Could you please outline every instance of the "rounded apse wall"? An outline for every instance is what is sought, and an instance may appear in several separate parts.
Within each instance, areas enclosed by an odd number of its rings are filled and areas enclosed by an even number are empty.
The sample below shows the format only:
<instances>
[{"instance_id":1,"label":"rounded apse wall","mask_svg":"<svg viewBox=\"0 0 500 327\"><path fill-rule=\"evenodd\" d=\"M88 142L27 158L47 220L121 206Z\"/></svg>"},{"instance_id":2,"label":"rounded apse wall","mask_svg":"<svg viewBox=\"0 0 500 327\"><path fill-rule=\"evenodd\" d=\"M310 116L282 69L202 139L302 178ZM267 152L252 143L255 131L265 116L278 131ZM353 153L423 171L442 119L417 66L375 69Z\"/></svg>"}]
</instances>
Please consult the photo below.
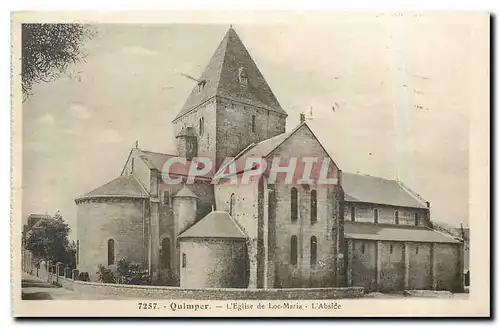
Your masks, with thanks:
<instances>
[{"instance_id":1,"label":"rounded apse wall","mask_svg":"<svg viewBox=\"0 0 500 327\"><path fill-rule=\"evenodd\" d=\"M88 272L92 281L97 281L96 273L99 265L110 266L115 265L120 258L124 258L133 263L144 263L146 256L146 225L144 221L145 199L118 197L97 198L81 199L77 201L77 223L78 257L77 268L82 272Z\"/></svg>"},{"instance_id":2,"label":"rounded apse wall","mask_svg":"<svg viewBox=\"0 0 500 327\"><path fill-rule=\"evenodd\" d=\"M181 265L180 272L180 286L184 288L246 288L248 285L248 276L246 248L246 244L244 239L216 239L189 238L185 239L180 239L180 261Z\"/></svg>"}]
</instances>

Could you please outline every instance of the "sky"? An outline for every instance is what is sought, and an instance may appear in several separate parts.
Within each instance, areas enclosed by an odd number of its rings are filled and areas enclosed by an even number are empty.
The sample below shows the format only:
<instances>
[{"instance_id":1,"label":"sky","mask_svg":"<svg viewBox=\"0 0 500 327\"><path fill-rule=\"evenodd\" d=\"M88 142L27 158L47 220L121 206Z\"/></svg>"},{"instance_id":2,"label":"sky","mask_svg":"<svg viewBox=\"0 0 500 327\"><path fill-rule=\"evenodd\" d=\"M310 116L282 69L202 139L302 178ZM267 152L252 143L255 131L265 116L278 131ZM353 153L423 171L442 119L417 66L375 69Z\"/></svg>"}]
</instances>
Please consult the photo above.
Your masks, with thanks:
<instances>
[{"instance_id":1,"label":"sky","mask_svg":"<svg viewBox=\"0 0 500 327\"><path fill-rule=\"evenodd\" d=\"M341 170L401 180L431 203L431 219L455 226L468 225L469 132L470 114L488 82L483 68L488 47L488 27L483 16L456 13L435 15L336 14L326 23L232 24L287 114L287 131L292 129L299 123L299 113L312 111L312 118L308 123ZM171 121L181 108L194 84L181 74L199 76L228 29L228 24L96 24L97 35L85 44L86 60L71 67L68 73L54 81L34 86L34 94L23 103L23 220L31 213L52 213L59 210L72 229L72 239L76 236L76 206L73 199L119 176L129 152L137 140L141 149L170 153L176 149Z\"/></svg>"}]
</instances>

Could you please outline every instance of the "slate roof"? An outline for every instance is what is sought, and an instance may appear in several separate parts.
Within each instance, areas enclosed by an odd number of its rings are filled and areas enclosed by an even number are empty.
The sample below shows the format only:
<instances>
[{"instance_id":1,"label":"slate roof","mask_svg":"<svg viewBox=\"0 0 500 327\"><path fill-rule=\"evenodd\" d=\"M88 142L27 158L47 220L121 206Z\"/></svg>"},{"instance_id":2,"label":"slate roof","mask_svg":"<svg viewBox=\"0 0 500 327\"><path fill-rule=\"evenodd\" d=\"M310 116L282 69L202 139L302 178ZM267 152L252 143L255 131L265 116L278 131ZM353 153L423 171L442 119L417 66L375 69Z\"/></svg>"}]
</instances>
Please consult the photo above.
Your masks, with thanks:
<instances>
[{"instance_id":1,"label":"slate roof","mask_svg":"<svg viewBox=\"0 0 500 327\"><path fill-rule=\"evenodd\" d=\"M378 224L362 223L354 223L345 221L344 224L344 237L348 239L373 240L388 241L398 241L421 242L452 243L459 243L459 241L451 236L428 228L405 227L400 225L398 226L391 226Z\"/></svg>"},{"instance_id":2,"label":"slate roof","mask_svg":"<svg viewBox=\"0 0 500 327\"><path fill-rule=\"evenodd\" d=\"M139 149L134 150L139 151L139 155L138 155L146 164L150 169L155 169L162 172L163 166L168 159L175 157L177 157L176 155L166 154L148 151Z\"/></svg>"},{"instance_id":3,"label":"slate roof","mask_svg":"<svg viewBox=\"0 0 500 327\"><path fill-rule=\"evenodd\" d=\"M101 197L125 197L142 198L146 198L150 196L134 175L123 175L105 184L82 196L76 199L90 198Z\"/></svg>"},{"instance_id":4,"label":"slate roof","mask_svg":"<svg viewBox=\"0 0 500 327\"><path fill-rule=\"evenodd\" d=\"M417 208L427 208L425 201L415 194L414 194L400 182L393 180L385 179L378 177L344 172L342 175L342 185L345 195L345 201L356 202L361 202L399 206Z\"/></svg>"},{"instance_id":5,"label":"slate roof","mask_svg":"<svg viewBox=\"0 0 500 327\"><path fill-rule=\"evenodd\" d=\"M184 184L184 187L178 192L173 196L175 197L183 197L200 198L190 190Z\"/></svg>"},{"instance_id":6,"label":"slate roof","mask_svg":"<svg viewBox=\"0 0 500 327\"><path fill-rule=\"evenodd\" d=\"M178 236L180 238L218 238L241 239L245 239L248 237L245 233L228 213L223 211L212 211L207 215Z\"/></svg>"},{"instance_id":7,"label":"slate roof","mask_svg":"<svg viewBox=\"0 0 500 327\"><path fill-rule=\"evenodd\" d=\"M163 172L163 167L167 160L178 157L177 155L158 153L135 148L133 151L138 151L138 157L143 160L149 169L153 169ZM179 163L175 163L170 166L170 172L177 175L184 176L188 174L190 166L190 162L187 162L187 164ZM202 176L196 178L210 178L213 171L211 171Z\"/></svg>"},{"instance_id":8,"label":"slate roof","mask_svg":"<svg viewBox=\"0 0 500 327\"><path fill-rule=\"evenodd\" d=\"M230 28L217 48L201 76L198 80L206 82L200 92L198 85L195 85L191 93L188 97L182 109L174 119L174 121L191 110L213 97L218 96L268 109L286 115L278 101L242 42L233 28ZM243 66L248 82L246 86L241 84L238 80L238 70Z\"/></svg>"}]
</instances>

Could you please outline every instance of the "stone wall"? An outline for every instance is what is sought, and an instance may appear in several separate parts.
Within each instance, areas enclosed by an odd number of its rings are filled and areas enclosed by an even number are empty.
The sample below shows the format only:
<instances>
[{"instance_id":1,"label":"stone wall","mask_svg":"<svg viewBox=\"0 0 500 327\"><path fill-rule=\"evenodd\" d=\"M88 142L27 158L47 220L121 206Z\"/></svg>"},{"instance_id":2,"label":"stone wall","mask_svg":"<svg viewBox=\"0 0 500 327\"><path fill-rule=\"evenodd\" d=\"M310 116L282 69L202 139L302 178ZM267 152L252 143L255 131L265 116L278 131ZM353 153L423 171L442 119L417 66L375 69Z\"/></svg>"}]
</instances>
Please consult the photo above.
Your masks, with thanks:
<instances>
[{"instance_id":1,"label":"stone wall","mask_svg":"<svg viewBox=\"0 0 500 327\"><path fill-rule=\"evenodd\" d=\"M347 239L347 285L364 287L368 292L376 291L387 292L411 289L444 290L458 292L462 291L463 282L460 267L463 267L463 257L461 244L451 243L392 242L383 241L359 240Z\"/></svg>"},{"instance_id":2,"label":"stone wall","mask_svg":"<svg viewBox=\"0 0 500 327\"><path fill-rule=\"evenodd\" d=\"M197 156L215 159L216 151L216 128L217 124L215 98L212 98L202 104L197 108L184 115L173 122L174 128L174 137L177 136L183 127L193 127L196 134L198 147ZM200 119L203 118L204 126L203 134L200 136Z\"/></svg>"},{"instance_id":3,"label":"stone wall","mask_svg":"<svg viewBox=\"0 0 500 327\"><path fill-rule=\"evenodd\" d=\"M285 132L286 115L272 111L243 103L218 97L217 102L217 150L218 164L221 164L224 157L234 157L251 143L257 143L261 141L283 133ZM252 116L255 116L255 130L252 132Z\"/></svg>"},{"instance_id":4,"label":"stone wall","mask_svg":"<svg viewBox=\"0 0 500 327\"><path fill-rule=\"evenodd\" d=\"M183 288L247 288L248 284L248 278L246 248L245 240L215 239L181 239L180 244L181 259L185 255L185 268L181 263L180 274L180 286Z\"/></svg>"},{"instance_id":5,"label":"stone wall","mask_svg":"<svg viewBox=\"0 0 500 327\"><path fill-rule=\"evenodd\" d=\"M427 219L428 213L427 209L399 207L375 204L351 202L344 202L344 220L348 221L352 221L352 211L354 207L355 222L364 222L375 223L375 209L377 209L378 215L378 223L391 224L396 224L396 216L395 212L398 211L398 224L415 226L415 215L417 215L417 226L429 226Z\"/></svg>"},{"instance_id":6,"label":"stone wall","mask_svg":"<svg viewBox=\"0 0 500 327\"><path fill-rule=\"evenodd\" d=\"M160 183L159 188L160 192L158 205L158 223L159 227L158 236L158 245L161 246L163 240L167 238L170 240L170 257L171 261L169 264L162 261L168 256L164 256L153 248L153 258L158 258L159 261L157 266L159 270L158 282L164 284L178 283L179 279L179 244L177 240L177 236L189 227L181 229L176 224L174 217L174 203L173 198L177 192L181 190L184 184L170 184ZM211 211L214 200L214 194L213 185L208 181L196 179L194 184L186 184L186 187L199 197L197 204L196 221L198 221ZM165 196L171 197L166 199Z\"/></svg>"},{"instance_id":7,"label":"stone wall","mask_svg":"<svg viewBox=\"0 0 500 327\"><path fill-rule=\"evenodd\" d=\"M276 202L274 227L275 227L275 253L269 255L275 258L274 271L268 272L274 275L274 287L279 288L304 287L325 287L338 286L337 278L339 267L336 258L342 251L338 245L343 243L340 214L341 189L335 185L298 185L278 183L274 185L274 197ZM328 155L307 126L303 125L273 152L273 157L279 157L284 162L293 157L310 157L317 158L320 164ZM291 221L291 190L293 186L297 189L298 197L298 216L296 221ZM290 263L291 247L291 235L297 236L298 244L298 257L296 266ZM317 218L315 222L311 221L311 190L317 190ZM313 236L317 239L317 259L316 264L311 262L311 240ZM338 177L340 173L334 163L330 163L328 177Z\"/></svg>"},{"instance_id":8,"label":"stone wall","mask_svg":"<svg viewBox=\"0 0 500 327\"><path fill-rule=\"evenodd\" d=\"M222 184L215 185L216 204L217 210L230 212L230 195L234 193L234 206L232 216L235 220L248 236L247 242L249 279L249 288L257 288L257 259L258 215L258 196L257 183L241 184L233 184L226 182Z\"/></svg>"},{"instance_id":9,"label":"stone wall","mask_svg":"<svg viewBox=\"0 0 500 327\"><path fill-rule=\"evenodd\" d=\"M101 199L95 199L79 201L77 205L77 210L79 250L77 267L80 271L89 273L91 280L97 280L96 272L99 264L106 266L108 265L108 239L114 239L115 263L121 258L126 258L129 262L140 263L144 262L147 251L144 247L146 235L145 232L145 223L143 219L146 204L145 199L117 198L103 198Z\"/></svg>"},{"instance_id":10,"label":"stone wall","mask_svg":"<svg viewBox=\"0 0 500 327\"><path fill-rule=\"evenodd\" d=\"M251 290L243 289L232 289L226 288L216 289L212 288L202 289L185 289L177 287L110 284L76 281L67 278L59 277L59 284L64 287L79 293L104 295L109 296L127 297L139 299L150 298L162 299L203 300L315 300L330 299L359 298L363 296L364 292L363 288L357 287L333 288L311 288L289 289L255 289Z\"/></svg>"}]
</instances>

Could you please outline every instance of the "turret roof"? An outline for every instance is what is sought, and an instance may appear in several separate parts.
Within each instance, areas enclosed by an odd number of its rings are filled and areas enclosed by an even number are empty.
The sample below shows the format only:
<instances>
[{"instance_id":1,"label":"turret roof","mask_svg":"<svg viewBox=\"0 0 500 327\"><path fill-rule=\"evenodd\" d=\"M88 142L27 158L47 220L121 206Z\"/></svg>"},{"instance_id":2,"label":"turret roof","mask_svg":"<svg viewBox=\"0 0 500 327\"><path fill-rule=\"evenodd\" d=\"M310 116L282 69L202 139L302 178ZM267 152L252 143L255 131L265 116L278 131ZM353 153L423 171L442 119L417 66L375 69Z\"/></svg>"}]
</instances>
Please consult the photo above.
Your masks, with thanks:
<instances>
[{"instance_id":1,"label":"turret roof","mask_svg":"<svg viewBox=\"0 0 500 327\"><path fill-rule=\"evenodd\" d=\"M210 213L179 235L179 238L218 238L241 239L246 239L247 237L245 233L228 213L224 211L212 211Z\"/></svg>"}]
</instances>

